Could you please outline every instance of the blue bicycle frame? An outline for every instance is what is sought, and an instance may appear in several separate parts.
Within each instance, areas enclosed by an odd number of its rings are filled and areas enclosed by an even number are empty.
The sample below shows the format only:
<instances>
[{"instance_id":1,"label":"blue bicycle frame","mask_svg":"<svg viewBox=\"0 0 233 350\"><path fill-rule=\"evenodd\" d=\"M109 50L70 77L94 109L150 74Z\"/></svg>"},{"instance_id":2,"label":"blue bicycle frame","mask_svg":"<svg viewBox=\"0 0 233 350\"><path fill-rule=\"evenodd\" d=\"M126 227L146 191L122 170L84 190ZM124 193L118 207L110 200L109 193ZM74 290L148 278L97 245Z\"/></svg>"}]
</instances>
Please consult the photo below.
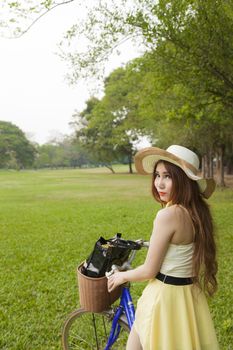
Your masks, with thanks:
<instances>
[{"instance_id":1,"label":"blue bicycle frame","mask_svg":"<svg viewBox=\"0 0 233 350\"><path fill-rule=\"evenodd\" d=\"M120 303L116 310L112 323L112 327L110 333L107 343L107 344L104 350L109 350L114 343L117 339L120 332L121 328L120 324L118 323L120 316L124 313L125 313L128 323L130 329L131 329L135 318L135 311L131 296L130 294L129 287L123 287L122 290L121 296Z\"/></svg>"}]
</instances>

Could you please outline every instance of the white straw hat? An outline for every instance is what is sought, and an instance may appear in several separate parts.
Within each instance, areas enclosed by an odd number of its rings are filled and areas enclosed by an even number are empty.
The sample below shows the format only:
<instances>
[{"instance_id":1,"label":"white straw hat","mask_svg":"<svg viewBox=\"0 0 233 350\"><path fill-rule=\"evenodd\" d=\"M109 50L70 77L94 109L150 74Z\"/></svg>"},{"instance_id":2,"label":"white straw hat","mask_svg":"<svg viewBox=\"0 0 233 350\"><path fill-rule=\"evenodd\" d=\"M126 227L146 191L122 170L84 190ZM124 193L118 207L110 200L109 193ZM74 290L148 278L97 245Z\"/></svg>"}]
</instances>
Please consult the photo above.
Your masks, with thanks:
<instances>
[{"instance_id":1,"label":"white straw hat","mask_svg":"<svg viewBox=\"0 0 233 350\"><path fill-rule=\"evenodd\" d=\"M192 151L182 146L176 145L172 145L165 150L155 147L151 147L145 148L137 152L135 156L135 166L138 172L145 175L153 173L154 167L156 162L160 160L164 160L174 164L181 168L189 178L193 180L198 182L199 188L201 192L205 198L209 198L215 190L216 184L213 178L203 178L198 175L199 169L199 159L197 155Z\"/></svg>"}]
</instances>

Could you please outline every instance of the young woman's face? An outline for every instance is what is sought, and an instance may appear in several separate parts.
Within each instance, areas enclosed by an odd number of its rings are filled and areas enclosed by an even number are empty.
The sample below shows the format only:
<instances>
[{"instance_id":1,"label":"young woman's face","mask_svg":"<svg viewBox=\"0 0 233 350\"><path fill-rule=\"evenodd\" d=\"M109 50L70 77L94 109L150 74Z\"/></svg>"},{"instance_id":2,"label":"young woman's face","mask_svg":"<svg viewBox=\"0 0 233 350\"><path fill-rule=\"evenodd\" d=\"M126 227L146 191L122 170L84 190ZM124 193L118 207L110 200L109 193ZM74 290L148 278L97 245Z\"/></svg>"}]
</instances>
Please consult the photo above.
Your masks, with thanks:
<instances>
[{"instance_id":1,"label":"young woman's face","mask_svg":"<svg viewBox=\"0 0 233 350\"><path fill-rule=\"evenodd\" d=\"M172 184L172 180L171 176L166 169L163 162L159 162L156 168L155 172L155 176L154 185L162 201L167 203L168 202L171 200Z\"/></svg>"}]
</instances>

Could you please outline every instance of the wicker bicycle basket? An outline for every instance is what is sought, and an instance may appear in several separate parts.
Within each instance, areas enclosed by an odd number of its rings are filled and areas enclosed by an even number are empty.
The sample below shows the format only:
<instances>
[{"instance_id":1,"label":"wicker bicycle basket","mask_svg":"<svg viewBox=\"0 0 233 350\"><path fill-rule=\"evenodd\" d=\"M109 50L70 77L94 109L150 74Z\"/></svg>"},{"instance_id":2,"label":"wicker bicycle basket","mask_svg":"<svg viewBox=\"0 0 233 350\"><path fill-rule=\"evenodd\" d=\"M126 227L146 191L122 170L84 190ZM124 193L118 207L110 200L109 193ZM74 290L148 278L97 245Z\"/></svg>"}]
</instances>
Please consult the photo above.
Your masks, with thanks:
<instances>
[{"instance_id":1,"label":"wicker bicycle basket","mask_svg":"<svg viewBox=\"0 0 233 350\"><path fill-rule=\"evenodd\" d=\"M110 293L108 292L107 285L107 278L105 277L95 278L89 277L81 273L83 263L77 267L77 271L78 283L79 295L81 307L87 311L96 312L100 312L108 309L112 303L119 298L121 292L121 288L119 287L114 290Z\"/></svg>"}]
</instances>

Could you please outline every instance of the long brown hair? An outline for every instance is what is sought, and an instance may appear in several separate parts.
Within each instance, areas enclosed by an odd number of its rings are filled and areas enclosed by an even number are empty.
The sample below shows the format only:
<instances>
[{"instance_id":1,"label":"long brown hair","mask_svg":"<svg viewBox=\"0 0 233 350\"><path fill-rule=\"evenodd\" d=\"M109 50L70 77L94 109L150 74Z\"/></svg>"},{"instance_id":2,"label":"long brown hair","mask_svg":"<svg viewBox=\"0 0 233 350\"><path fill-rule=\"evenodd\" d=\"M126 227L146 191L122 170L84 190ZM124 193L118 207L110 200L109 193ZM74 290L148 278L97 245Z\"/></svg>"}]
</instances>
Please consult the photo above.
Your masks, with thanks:
<instances>
[{"instance_id":1,"label":"long brown hair","mask_svg":"<svg viewBox=\"0 0 233 350\"><path fill-rule=\"evenodd\" d=\"M164 206L165 202L162 202L156 189L154 184L157 164L162 162L170 175L172 180L171 200L172 204L180 204L188 210L194 226L195 232L195 246L193 260L193 272L195 277L195 281L199 286L203 285L204 290L211 296L217 289L217 283L216 276L217 272L216 249L214 234L213 222L209 207L199 190L198 183L195 181L190 179L181 168L169 162L160 160L155 165L152 180L152 193L155 199Z\"/></svg>"}]
</instances>

